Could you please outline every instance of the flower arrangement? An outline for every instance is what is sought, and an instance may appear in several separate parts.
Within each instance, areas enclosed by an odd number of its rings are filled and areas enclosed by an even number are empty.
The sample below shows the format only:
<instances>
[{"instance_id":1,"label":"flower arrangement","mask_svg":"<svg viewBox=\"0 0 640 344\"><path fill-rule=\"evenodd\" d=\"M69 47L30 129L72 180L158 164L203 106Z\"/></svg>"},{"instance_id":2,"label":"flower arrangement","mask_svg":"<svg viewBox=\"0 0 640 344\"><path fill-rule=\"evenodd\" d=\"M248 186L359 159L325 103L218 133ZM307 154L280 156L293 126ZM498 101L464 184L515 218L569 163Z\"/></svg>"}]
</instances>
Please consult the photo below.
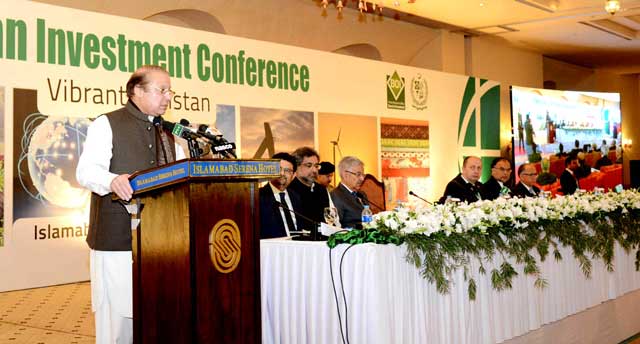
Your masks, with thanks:
<instances>
[{"instance_id":1,"label":"flower arrangement","mask_svg":"<svg viewBox=\"0 0 640 344\"><path fill-rule=\"evenodd\" d=\"M608 269L613 271L614 243L618 243L627 251L636 250L636 270L640 269L640 191L626 190L619 193L610 192L603 194L583 193L551 199L541 198L500 198L496 200L471 203L451 203L432 206L421 205L382 212L375 215L373 221L362 230L333 234L328 241L329 248L341 243L355 244L366 242L404 244L408 247L407 260L418 268L423 277L435 284L440 293L446 293L450 290L451 274L455 269L463 269L470 299L476 299L475 274L491 273L492 287L497 290L511 288L511 281L518 273L509 260L523 266L523 273L536 277L535 286L543 289L548 283L540 273L538 262L531 253L537 251L539 261L544 261L551 252L555 260L561 260L562 256L558 248L562 245L570 247L584 274L589 278L593 259L602 259ZM506 259L499 267L487 272L484 264L496 255L500 255ZM477 271L471 271L471 264L475 259L479 267Z\"/></svg>"}]
</instances>

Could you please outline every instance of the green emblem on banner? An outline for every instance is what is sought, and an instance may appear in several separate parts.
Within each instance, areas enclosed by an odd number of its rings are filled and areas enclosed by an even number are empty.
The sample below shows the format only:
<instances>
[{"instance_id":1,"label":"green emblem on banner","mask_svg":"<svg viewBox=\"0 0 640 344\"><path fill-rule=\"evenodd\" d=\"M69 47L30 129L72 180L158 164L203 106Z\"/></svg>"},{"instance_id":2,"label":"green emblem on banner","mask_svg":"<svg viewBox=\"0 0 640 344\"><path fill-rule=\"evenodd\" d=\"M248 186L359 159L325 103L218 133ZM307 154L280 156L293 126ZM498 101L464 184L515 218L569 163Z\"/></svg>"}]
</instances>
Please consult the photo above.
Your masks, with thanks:
<instances>
[{"instance_id":1,"label":"green emblem on banner","mask_svg":"<svg viewBox=\"0 0 640 344\"><path fill-rule=\"evenodd\" d=\"M394 71L393 75L389 76L389 75L386 76L387 88L387 107L391 109L396 109L405 110L405 82L404 78L400 77L396 71Z\"/></svg>"},{"instance_id":2,"label":"green emblem on banner","mask_svg":"<svg viewBox=\"0 0 640 344\"><path fill-rule=\"evenodd\" d=\"M483 169L481 180L486 181L491 173L490 164L493 159L500 156L500 86L497 82L470 77L467 82L461 104L458 128L458 148L462 152L461 156L476 155L482 159Z\"/></svg>"}]
</instances>

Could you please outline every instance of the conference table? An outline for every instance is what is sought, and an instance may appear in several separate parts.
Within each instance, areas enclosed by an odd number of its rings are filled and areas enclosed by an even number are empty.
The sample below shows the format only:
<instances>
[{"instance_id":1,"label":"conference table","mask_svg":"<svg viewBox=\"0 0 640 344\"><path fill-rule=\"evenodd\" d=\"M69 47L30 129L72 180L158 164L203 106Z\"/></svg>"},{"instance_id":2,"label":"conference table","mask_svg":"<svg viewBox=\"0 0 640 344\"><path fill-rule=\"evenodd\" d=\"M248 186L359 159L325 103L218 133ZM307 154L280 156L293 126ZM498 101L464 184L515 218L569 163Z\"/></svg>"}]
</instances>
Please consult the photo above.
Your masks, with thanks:
<instances>
[{"instance_id":1,"label":"conference table","mask_svg":"<svg viewBox=\"0 0 640 344\"><path fill-rule=\"evenodd\" d=\"M424 279L417 268L406 261L406 246L364 244L352 246L339 245L331 251L324 242L305 242L282 239L261 240L262 343L438 343L455 344L500 343L621 296L640 288L640 274L634 269L635 251L628 253L616 245L614 272L608 272L601 261L593 260L592 277L586 278L568 247L561 248L563 259L556 262L552 255L539 264L542 275L549 282L545 289L534 287L535 278L524 274L521 266L512 262L519 275L513 279L513 289L498 291L492 289L490 271L503 262L502 257L494 257L489 264L485 263L487 274L479 274L476 261L471 272L477 283L477 296L475 302L469 299L463 271L455 271L451 277L453 282L449 294L439 294L434 284Z\"/></svg>"}]
</instances>

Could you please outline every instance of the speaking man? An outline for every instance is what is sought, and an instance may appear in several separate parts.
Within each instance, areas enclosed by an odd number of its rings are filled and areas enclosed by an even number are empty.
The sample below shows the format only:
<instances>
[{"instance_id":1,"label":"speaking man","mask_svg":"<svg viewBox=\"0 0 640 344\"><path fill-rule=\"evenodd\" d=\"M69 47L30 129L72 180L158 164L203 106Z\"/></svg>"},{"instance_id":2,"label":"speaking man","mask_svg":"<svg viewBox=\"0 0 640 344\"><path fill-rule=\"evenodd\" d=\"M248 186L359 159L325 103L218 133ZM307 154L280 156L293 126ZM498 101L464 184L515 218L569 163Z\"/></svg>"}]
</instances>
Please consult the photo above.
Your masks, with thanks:
<instances>
[{"instance_id":1,"label":"speaking man","mask_svg":"<svg viewBox=\"0 0 640 344\"><path fill-rule=\"evenodd\" d=\"M164 131L159 123L160 116L165 113L173 94L168 73L159 66L143 66L132 74L126 85L128 101L124 107L99 117L89 126L83 152L79 159L76 176L80 184L92 191L90 209L89 231L86 240L90 248L90 261L92 308L95 315L96 343L133 343L132 314L132 241L130 216L121 201L112 201L112 194L116 194L120 199L127 201L131 199L133 191L128 179L133 172L162 165L185 157L184 152L174 141L171 133Z\"/></svg>"}]
</instances>

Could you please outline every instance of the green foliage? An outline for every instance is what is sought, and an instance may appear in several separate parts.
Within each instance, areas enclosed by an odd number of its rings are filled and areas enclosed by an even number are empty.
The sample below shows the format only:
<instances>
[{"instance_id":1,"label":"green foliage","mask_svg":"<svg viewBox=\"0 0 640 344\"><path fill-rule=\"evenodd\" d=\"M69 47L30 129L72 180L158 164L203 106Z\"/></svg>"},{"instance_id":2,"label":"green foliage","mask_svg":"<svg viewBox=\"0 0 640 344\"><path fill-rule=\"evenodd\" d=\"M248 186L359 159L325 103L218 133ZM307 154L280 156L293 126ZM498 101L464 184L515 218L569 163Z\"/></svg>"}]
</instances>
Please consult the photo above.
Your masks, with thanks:
<instances>
[{"instance_id":1,"label":"green foliage","mask_svg":"<svg viewBox=\"0 0 640 344\"><path fill-rule=\"evenodd\" d=\"M549 217L520 226L514 226L514 221L501 221L497 224L460 232L448 230L435 231L427 235L424 228L406 232L400 227L393 227L379 218L374 227L365 230L366 238L356 230L343 234L336 234L330 238L330 244L372 242L381 243L406 244L408 261L419 269L421 276L435 285L439 293L450 293L453 272L462 268L469 298L474 301L477 296L476 278L489 272L492 286L496 290L510 289L514 278L521 272L535 278L534 287L541 289L550 285L541 273L539 262L543 262L551 253L556 261L562 261L561 246L569 249L587 279L591 276L594 259L602 261L609 272L613 271L616 243L630 253L635 251L635 268L640 271L640 209L623 202L615 208L605 211L596 207L592 210L557 218ZM400 223L398 214L393 213L388 217ZM415 213L409 213L409 218L416 219ZM445 211L449 208L438 208ZM487 272L495 264L499 264Z\"/></svg>"}]
</instances>

